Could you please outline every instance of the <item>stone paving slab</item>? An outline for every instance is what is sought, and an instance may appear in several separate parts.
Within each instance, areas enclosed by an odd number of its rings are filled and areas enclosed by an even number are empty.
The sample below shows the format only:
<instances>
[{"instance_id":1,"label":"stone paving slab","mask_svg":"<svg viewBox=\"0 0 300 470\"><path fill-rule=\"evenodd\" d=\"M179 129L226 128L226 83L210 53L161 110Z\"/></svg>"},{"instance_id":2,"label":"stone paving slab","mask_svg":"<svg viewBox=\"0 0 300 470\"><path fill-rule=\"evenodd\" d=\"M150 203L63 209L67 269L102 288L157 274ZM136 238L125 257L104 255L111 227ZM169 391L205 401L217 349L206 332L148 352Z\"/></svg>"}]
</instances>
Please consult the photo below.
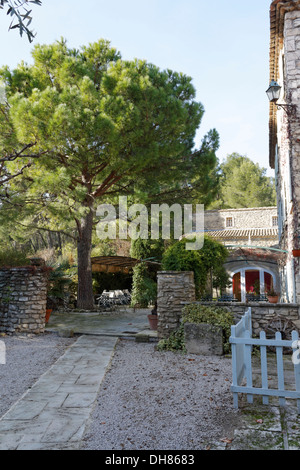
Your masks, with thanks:
<instances>
[{"instance_id":1,"label":"stone paving slab","mask_svg":"<svg viewBox=\"0 0 300 470\"><path fill-rule=\"evenodd\" d=\"M112 357L118 339L115 337L81 336L58 360L10 409L0 420L0 450L75 450L79 448L90 416L97 398L99 388Z\"/></svg>"},{"instance_id":2,"label":"stone paving slab","mask_svg":"<svg viewBox=\"0 0 300 470\"><path fill-rule=\"evenodd\" d=\"M253 404L248 404L244 395L241 400L239 421L238 425L234 432L233 440L229 447L230 450L300 450L300 416L298 412L295 400L286 399L286 406L280 406L277 398L270 398L270 405L263 405L260 397L255 396Z\"/></svg>"},{"instance_id":3,"label":"stone paving slab","mask_svg":"<svg viewBox=\"0 0 300 470\"><path fill-rule=\"evenodd\" d=\"M107 314L102 312L69 312L67 313L53 312L47 325L47 330L59 332L64 329L71 329L75 334L116 336L121 337L133 337L141 331L146 330L150 333L149 324L147 316L151 311L151 309L146 309L121 308L121 309Z\"/></svg>"}]
</instances>

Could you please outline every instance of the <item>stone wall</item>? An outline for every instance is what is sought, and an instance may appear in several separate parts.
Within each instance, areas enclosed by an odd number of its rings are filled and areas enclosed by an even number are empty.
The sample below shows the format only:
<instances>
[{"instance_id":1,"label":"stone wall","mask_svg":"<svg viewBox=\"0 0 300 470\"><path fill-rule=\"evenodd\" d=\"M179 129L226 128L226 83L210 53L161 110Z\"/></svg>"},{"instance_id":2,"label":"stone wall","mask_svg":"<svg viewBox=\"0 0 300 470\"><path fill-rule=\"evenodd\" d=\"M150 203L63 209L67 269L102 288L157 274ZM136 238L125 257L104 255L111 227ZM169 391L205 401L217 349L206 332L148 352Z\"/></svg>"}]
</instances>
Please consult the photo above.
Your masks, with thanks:
<instances>
[{"instance_id":1,"label":"stone wall","mask_svg":"<svg viewBox=\"0 0 300 470\"><path fill-rule=\"evenodd\" d=\"M162 271L157 273L157 288L158 292L157 299L158 327L158 338L160 339L169 337L170 333L180 326L180 322L182 310L182 301L192 302L195 301L195 296L194 273L192 272Z\"/></svg>"},{"instance_id":2,"label":"stone wall","mask_svg":"<svg viewBox=\"0 0 300 470\"><path fill-rule=\"evenodd\" d=\"M26 267L6 268L0 268L0 332L8 334L25 333L30 333L39 334L44 332L47 294L47 278L48 274L46 268L31 266Z\"/></svg>"},{"instance_id":3,"label":"stone wall","mask_svg":"<svg viewBox=\"0 0 300 470\"><path fill-rule=\"evenodd\" d=\"M277 207L265 207L261 208L251 208L233 209L211 210L205 211L205 230L221 230L226 228L226 219L231 217L233 223L232 228L238 229L253 228L272 228L272 217L277 217Z\"/></svg>"},{"instance_id":4,"label":"stone wall","mask_svg":"<svg viewBox=\"0 0 300 470\"><path fill-rule=\"evenodd\" d=\"M234 314L235 320L237 323L243 315L248 307L251 307L253 335L255 336L259 336L260 331L265 330L268 323L278 316L278 315L294 322L298 322L300 319L300 306L297 304L291 304L283 303L273 304L266 302L233 303L223 302L212 302L214 303L206 302L201 302L201 304L210 305L216 305L227 308Z\"/></svg>"},{"instance_id":5,"label":"stone wall","mask_svg":"<svg viewBox=\"0 0 300 470\"><path fill-rule=\"evenodd\" d=\"M252 327L254 336L259 336L260 331L265 330L268 324L278 316L283 317L294 322L296 327L300 330L300 305L284 303L272 304L268 302L251 302L247 303L239 302L232 303L224 302L199 302L195 300L194 272L181 272L171 271L169 272L158 272L157 276L158 290L157 302L158 322L158 339L169 338L171 332L178 328L181 322L182 310L185 305L193 303L205 305L210 305L227 308L232 312L237 323L244 314L247 308L251 306L252 312Z\"/></svg>"},{"instance_id":6,"label":"stone wall","mask_svg":"<svg viewBox=\"0 0 300 470\"><path fill-rule=\"evenodd\" d=\"M201 323L202 324L185 323L184 326L185 346L188 354L195 354L200 355L209 356L213 355L222 356L224 352L223 345L223 331L222 327L218 326Z\"/></svg>"},{"instance_id":7,"label":"stone wall","mask_svg":"<svg viewBox=\"0 0 300 470\"><path fill-rule=\"evenodd\" d=\"M300 302L300 267L299 258L293 258L292 250L300 247L300 214L299 210L300 196L300 164L299 160L300 144L300 128L299 124L300 102L300 77L299 73L300 57L300 4L298 0L293 6L280 2L274 7L276 22L271 28L271 32L274 37L271 47L271 73L273 77L282 87L281 94L278 103L286 103L294 107L276 109L276 115L270 120L272 140L271 152L275 156L274 161L278 207L278 224L280 243L280 248L286 251L286 256L280 266L281 284L283 288L284 300L288 302ZM276 74L272 69L276 63Z\"/></svg>"},{"instance_id":8,"label":"stone wall","mask_svg":"<svg viewBox=\"0 0 300 470\"><path fill-rule=\"evenodd\" d=\"M287 223L288 229L286 232L286 247L289 253L287 261L290 266L290 270L294 273L294 282L290 290L295 291L296 296L295 300L300 304L300 269L299 258L294 258L290 255L293 248L300 248L300 214L299 210L300 196L300 165L299 161L300 143L300 128L299 124L300 102L300 77L299 73L300 57L300 52L299 48L300 44L300 13L298 4L296 11L286 13L284 28L284 51L285 57L284 61L285 91L286 95L296 107L295 111L288 116L286 153L288 167L284 182L289 186L288 180L291 179L291 200L287 195Z\"/></svg>"}]
</instances>

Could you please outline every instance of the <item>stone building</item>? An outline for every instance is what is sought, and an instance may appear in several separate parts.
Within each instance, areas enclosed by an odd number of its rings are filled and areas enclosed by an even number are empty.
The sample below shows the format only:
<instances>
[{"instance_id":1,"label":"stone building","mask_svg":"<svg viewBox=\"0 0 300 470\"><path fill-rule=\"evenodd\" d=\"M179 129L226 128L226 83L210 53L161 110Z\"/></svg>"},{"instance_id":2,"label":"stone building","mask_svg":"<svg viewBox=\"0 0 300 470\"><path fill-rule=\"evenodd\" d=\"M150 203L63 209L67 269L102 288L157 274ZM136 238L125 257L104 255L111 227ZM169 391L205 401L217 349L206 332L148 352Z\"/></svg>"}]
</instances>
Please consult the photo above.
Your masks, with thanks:
<instances>
[{"instance_id":1,"label":"stone building","mask_svg":"<svg viewBox=\"0 0 300 470\"><path fill-rule=\"evenodd\" d=\"M211 237L224 244L229 250L230 254L225 266L232 283L228 293L232 294L237 300L245 302L247 297L252 298L255 294L261 297L267 290L274 289L279 290L278 262L283 254L278 249L278 222L277 207L264 207L262 208L252 208L215 210L205 211L205 232Z\"/></svg>"},{"instance_id":2,"label":"stone building","mask_svg":"<svg viewBox=\"0 0 300 470\"><path fill-rule=\"evenodd\" d=\"M270 82L275 82L281 87L279 99L270 102L269 131L269 153L270 165L275 171L278 213L278 225L279 247L286 252L280 262L280 280L283 301L300 303L300 271L299 258L293 250L300 248L300 212L299 208L300 196L300 91L300 0L295 1L285 0L276 0L271 3L270 10Z\"/></svg>"}]
</instances>

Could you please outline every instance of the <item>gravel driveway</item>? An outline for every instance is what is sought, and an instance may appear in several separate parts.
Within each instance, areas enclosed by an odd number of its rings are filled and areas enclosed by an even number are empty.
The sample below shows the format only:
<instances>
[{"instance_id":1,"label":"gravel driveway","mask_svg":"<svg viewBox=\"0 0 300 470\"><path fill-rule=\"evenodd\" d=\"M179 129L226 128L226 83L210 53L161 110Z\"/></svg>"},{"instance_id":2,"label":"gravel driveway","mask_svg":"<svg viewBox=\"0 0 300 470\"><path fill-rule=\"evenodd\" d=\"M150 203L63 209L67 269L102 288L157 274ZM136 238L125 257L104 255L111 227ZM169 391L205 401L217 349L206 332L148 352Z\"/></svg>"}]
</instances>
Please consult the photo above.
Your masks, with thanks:
<instances>
[{"instance_id":1,"label":"gravel driveway","mask_svg":"<svg viewBox=\"0 0 300 470\"><path fill-rule=\"evenodd\" d=\"M90 450L192 450L225 448L226 444L233 436L237 414L232 405L232 395L230 391L231 379L231 359L223 357L208 357L156 351L154 343L138 343L122 339L118 344L111 366L102 384L88 433L85 438L84 448Z\"/></svg>"},{"instance_id":2,"label":"gravel driveway","mask_svg":"<svg viewBox=\"0 0 300 470\"><path fill-rule=\"evenodd\" d=\"M231 359L224 357L207 357L168 352L159 352L155 350L155 343L140 343L130 340L119 340L111 365L102 383L97 402L83 444L83 449L123 450L179 450L224 449L227 443L232 437L238 413L232 408L231 379ZM6 365L0 365L0 417L4 414L64 352L76 338L64 338L52 333L46 333L42 336L22 337L0 337L6 346Z\"/></svg>"},{"instance_id":3,"label":"gravel driveway","mask_svg":"<svg viewBox=\"0 0 300 470\"><path fill-rule=\"evenodd\" d=\"M8 336L0 337L0 340L4 342L6 353L6 364L0 364L0 417L9 410L9 409L36 381L43 373L47 371L50 367L64 352L67 347L74 342L75 338L63 338L51 333L46 333L39 336L32 335L30 336Z\"/></svg>"}]
</instances>

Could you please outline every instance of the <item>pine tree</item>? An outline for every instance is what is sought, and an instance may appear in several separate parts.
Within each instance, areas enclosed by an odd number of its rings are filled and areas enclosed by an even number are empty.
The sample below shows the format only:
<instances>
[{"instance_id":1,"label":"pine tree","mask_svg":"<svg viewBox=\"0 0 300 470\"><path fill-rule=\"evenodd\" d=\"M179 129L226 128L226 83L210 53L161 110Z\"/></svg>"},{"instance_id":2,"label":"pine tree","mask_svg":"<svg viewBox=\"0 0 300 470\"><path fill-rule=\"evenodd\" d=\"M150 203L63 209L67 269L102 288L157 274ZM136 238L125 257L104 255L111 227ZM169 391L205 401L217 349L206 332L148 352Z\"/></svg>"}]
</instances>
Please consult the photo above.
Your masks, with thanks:
<instances>
[{"instance_id":1,"label":"pine tree","mask_svg":"<svg viewBox=\"0 0 300 470\"><path fill-rule=\"evenodd\" d=\"M70 233L77 241L78 277L78 307L91 309L93 302L91 260L92 235L95 222L95 212L98 204L113 201L119 194L128 194L134 197L159 197L163 193L170 194L180 192L187 197L208 193L213 184L216 165L215 151L218 145L218 134L212 130L203 140L200 150L194 151L194 137L204 112L202 105L195 101L195 91L190 77L170 70L161 70L157 67L144 61L123 61L119 52L110 46L109 41L102 40L77 50L68 48L64 39L51 45L38 45L33 49L33 65L20 64L16 70L10 71L6 66L0 73L0 78L5 82L7 99L9 104L9 120L18 143L34 144L35 152L41 157L31 160L27 158L9 163L8 168L10 172L17 172L21 164L31 163L29 168L25 168L20 177L11 181L9 187L10 205L14 199L19 206L17 216L46 227Z\"/></svg>"}]
</instances>

